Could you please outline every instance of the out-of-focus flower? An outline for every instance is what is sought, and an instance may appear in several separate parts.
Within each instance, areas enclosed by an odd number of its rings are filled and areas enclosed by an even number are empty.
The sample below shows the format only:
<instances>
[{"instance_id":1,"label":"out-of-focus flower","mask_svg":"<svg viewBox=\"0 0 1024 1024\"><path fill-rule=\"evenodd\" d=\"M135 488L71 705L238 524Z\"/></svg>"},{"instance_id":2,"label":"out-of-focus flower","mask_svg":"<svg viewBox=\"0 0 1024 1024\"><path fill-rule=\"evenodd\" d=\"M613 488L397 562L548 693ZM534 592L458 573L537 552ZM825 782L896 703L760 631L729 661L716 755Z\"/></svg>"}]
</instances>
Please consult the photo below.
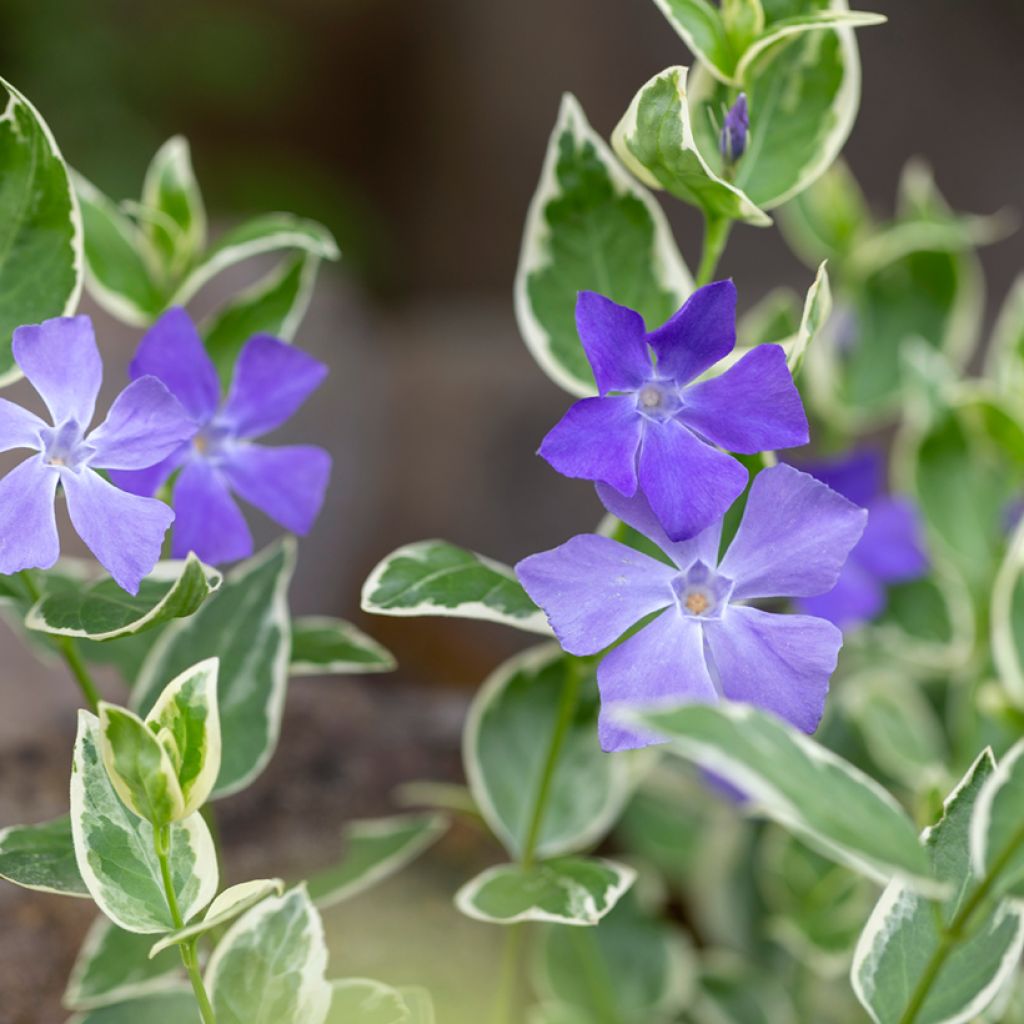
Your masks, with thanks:
<instances>
[{"instance_id":1,"label":"out-of-focus flower","mask_svg":"<svg viewBox=\"0 0 1024 1024\"><path fill-rule=\"evenodd\" d=\"M120 587L133 594L159 558L164 534L175 516L161 501L126 493L104 479L96 470L140 470L158 462L193 437L198 425L156 377L141 375L119 394L102 423L89 433L102 378L102 364L89 317L52 318L38 325L20 327L13 332L13 354L17 364L46 404L53 425L8 400L0 399L0 450L27 448L36 452L0 480L0 573L8 574L29 568L50 568L58 559L60 550L54 503L58 483L65 494L69 516L77 533Z\"/></svg>"},{"instance_id":2,"label":"out-of-focus flower","mask_svg":"<svg viewBox=\"0 0 1024 1024\"><path fill-rule=\"evenodd\" d=\"M200 429L188 443L176 447L165 460L145 471L115 474L117 484L137 494L154 495L175 471L181 470L173 482L172 501L176 516L171 552L181 558L191 551L210 565L246 558L253 550L252 536L233 494L240 496L289 531L303 535L312 527L322 505L331 468L330 455L319 447L300 445L269 447L252 442L287 421L325 377L328 369L313 357L269 335L252 336L240 352L229 391L223 404L216 370L191 319L183 309L174 308L164 313L143 338L130 369L133 379L149 374L161 380L197 421Z\"/></svg>"},{"instance_id":3,"label":"out-of-focus flower","mask_svg":"<svg viewBox=\"0 0 1024 1024\"><path fill-rule=\"evenodd\" d=\"M867 513L811 476L781 464L761 472L753 482L742 522L726 554L719 560L721 521L686 542L674 542L665 534L642 493L628 499L604 484L597 490L608 511L655 543L671 561L663 562L601 535L581 535L550 551L529 557L516 565L517 578L546 614L563 648L573 655L593 655L607 648L648 616L656 616L603 657L597 675L602 704L598 733L604 750L621 750L649 744L655 739L621 727L614 719L613 708L672 700L713 702L723 698L750 703L775 713L807 732L816 729L842 641L841 631L822 619L804 615L771 613L748 606L747 601L775 597L809 597L833 588L846 557L861 536Z\"/></svg>"},{"instance_id":4,"label":"out-of-focus flower","mask_svg":"<svg viewBox=\"0 0 1024 1024\"><path fill-rule=\"evenodd\" d=\"M577 402L543 440L539 453L561 474L604 483L630 498L641 487L662 527L672 540L688 539L718 520L746 486L748 474L743 465L722 450L744 453L797 446L808 442L808 422L780 345L759 345L719 376L696 382L696 378L730 353L735 345L736 289L729 280L700 287L667 323L648 333L641 315L594 292L580 292L576 309L578 331L600 394Z\"/></svg>"}]
</instances>

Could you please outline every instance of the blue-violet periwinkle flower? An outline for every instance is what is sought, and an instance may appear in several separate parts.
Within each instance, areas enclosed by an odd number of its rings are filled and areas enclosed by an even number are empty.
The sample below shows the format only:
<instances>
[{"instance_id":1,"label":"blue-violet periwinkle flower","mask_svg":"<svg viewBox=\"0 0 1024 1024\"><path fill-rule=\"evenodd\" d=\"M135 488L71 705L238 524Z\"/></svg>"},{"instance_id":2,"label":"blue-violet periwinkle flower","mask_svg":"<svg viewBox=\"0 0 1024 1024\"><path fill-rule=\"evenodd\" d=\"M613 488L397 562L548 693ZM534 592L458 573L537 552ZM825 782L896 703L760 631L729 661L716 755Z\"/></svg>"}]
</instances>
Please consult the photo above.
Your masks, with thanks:
<instances>
[{"instance_id":1,"label":"blue-violet periwinkle flower","mask_svg":"<svg viewBox=\"0 0 1024 1024\"><path fill-rule=\"evenodd\" d=\"M727 113L720 133L719 146L722 157L729 163L735 163L741 158L746 149L749 127L749 117L746 93L740 93L737 99Z\"/></svg>"},{"instance_id":2,"label":"blue-violet periwinkle flower","mask_svg":"<svg viewBox=\"0 0 1024 1024\"><path fill-rule=\"evenodd\" d=\"M664 325L648 333L641 315L594 292L581 292L575 309L579 335L595 377L599 396L578 401L544 439L538 453L563 475L602 482L629 498L641 488L670 540L690 538L719 519L744 489L749 476L745 466L725 452L749 453L803 445L809 441L806 415L780 345L758 345L718 376L696 382L696 378L729 354L735 345L736 289L730 280L700 287Z\"/></svg>"},{"instance_id":3,"label":"blue-violet periwinkle flower","mask_svg":"<svg viewBox=\"0 0 1024 1024\"><path fill-rule=\"evenodd\" d=\"M675 543L666 535L642 493L628 499L604 484L596 488L608 511L652 541L671 561L664 562L602 535L581 535L550 551L528 557L515 567L520 582L547 616L564 650L577 656L597 655L650 615L657 616L602 657L596 674L601 697L599 736L603 749L613 751L649 745L655 738L623 727L615 720L614 708L663 702L714 702L724 698L760 706L810 733L818 726L843 635L832 623L812 616L762 611L746 603L763 598L812 596L832 589L847 556L862 534L867 513L808 474L782 464L763 470L752 483L742 522L724 557L719 560L721 520L690 540Z\"/></svg>"},{"instance_id":4,"label":"blue-violet periwinkle flower","mask_svg":"<svg viewBox=\"0 0 1024 1024\"><path fill-rule=\"evenodd\" d=\"M160 556L163 538L175 515L162 501L123 492L103 478L96 470L141 470L165 458L196 434L196 423L162 383L153 376L140 376L116 397L104 422L89 432L102 379L102 363L89 317L80 316L53 319L14 330L12 347L15 362L44 401L53 424L5 399L0 399L0 450L32 449L36 452L0 480L0 573L10 574L27 568L51 568L59 557L60 547L55 514L55 499L58 483L65 494L70 521L78 534L119 586L134 595Z\"/></svg>"},{"instance_id":5,"label":"blue-violet periwinkle flower","mask_svg":"<svg viewBox=\"0 0 1024 1024\"><path fill-rule=\"evenodd\" d=\"M163 462L142 472L115 474L117 484L137 494L154 494L174 474L172 501L176 516L171 549L175 557L184 557L190 550L210 565L245 558L253 552L253 539L233 492L289 531L303 535L312 527L323 503L331 466L330 454L317 446L297 445L270 447L252 442L286 422L326 376L327 368L309 355L270 335L256 335L246 342L239 355L227 397L223 402L217 372L187 312L175 307L164 313L143 337L130 368L131 376L153 375L164 383L200 425L192 441L176 447Z\"/></svg>"}]
</instances>

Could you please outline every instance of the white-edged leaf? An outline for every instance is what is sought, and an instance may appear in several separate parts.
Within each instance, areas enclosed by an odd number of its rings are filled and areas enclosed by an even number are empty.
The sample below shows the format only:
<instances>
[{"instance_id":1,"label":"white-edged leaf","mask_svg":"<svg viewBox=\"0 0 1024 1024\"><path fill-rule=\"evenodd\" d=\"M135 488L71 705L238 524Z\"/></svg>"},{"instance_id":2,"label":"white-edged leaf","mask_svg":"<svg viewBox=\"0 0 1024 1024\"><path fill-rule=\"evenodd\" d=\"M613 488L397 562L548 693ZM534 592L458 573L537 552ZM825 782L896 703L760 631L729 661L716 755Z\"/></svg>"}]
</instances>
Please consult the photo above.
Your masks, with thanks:
<instances>
[{"instance_id":1,"label":"white-edged leaf","mask_svg":"<svg viewBox=\"0 0 1024 1024\"><path fill-rule=\"evenodd\" d=\"M832 296L827 268L827 261L823 261L820 265L814 280L806 296L798 332L790 344L786 346L787 352L787 364L792 376L796 378L800 372L808 348L830 316L832 308Z\"/></svg>"},{"instance_id":2,"label":"white-edged leaf","mask_svg":"<svg viewBox=\"0 0 1024 1024\"><path fill-rule=\"evenodd\" d=\"M361 978L334 980L331 984L332 993L331 1006L325 1024L412 1024L413 1019L405 999L399 990L380 982Z\"/></svg>"},{"instance_id":3,"label":"white-edged leaf","mask_svg":"<svg viewBox=\"0 0 1024 1024\"><path fill-rule=\"evenodd\" d=\"M327 908L362 892L400 870L421 854L447 830L448 822L444 816L436 813L422 813L352 821L343 830L345 853L337 865L313 876L307 884L310 897L318 908Z\"/></svg>"},{"instance_id":4,"label":"white-edged leaf","mask_svg":"<svg viewBox=\"0 0 1024 1024\"><path fill-rule=\"evenodd\" d=\"M1024 518L1016 526L1005 555L1000 565L993 585L990 608L991 650L1001 683L1010 697L1018 706L1024 704Z\"/></svg>"},{"instance_id":5,"label":"white-edged leaf","mask_svg":"<svg viewBox=\"0 0 1024 1024\"><path fill-rule=\"evenodd\" d=\"M142 226L171 279L177 278L195 259L205 246L207 224L205 208L192 166L189 145L184 136L173 136L162 145L151 160L145 176L142 194L142 207L158 215Z\"/></svg>"},{"instance_id":6,"label":"white-edged leaf","mask_svg":"<svg viewBox=\"0 0 1024 1024\"><path fill-rule=\"evenodd\" d=\"M280 896L266 898L237 920L218 944L209 962L205 975L205 983L218 1024L324 1024L331 1003L331 987L324 977L327 961L322 922L304 887L300 886Z\"/></svg>"},{"instance_id":7,"label":"white-edged leaf","mask_svg":"<svg viewBox=\"0 0 1024 1024\"><path fill-rule=\"evenodd\" d=\"M495 924L512 924L524 921L536 921L578 926L596 925L613 907L634 882L636 874L633 868L604 859L567 857L536 863L529 867L513 864L500 865L487 869L460 888L455 897L456 908L471 918Z\"/></svg>"},{"instance_id":8,"label":"white-edged leaf","mask_svg":"<svg viewBox=\"0 0 1024 1024\"><path fill-rule=\"evenodd\" d=\"M89 892L78 869L72 836L70 817L64 816L51 821L34 825L14 825L0 830L0 877L24 888L77 897L89 897Z\"/></svg>"},{"instance_id":9,"label":"white-edged leaf","mask_svg":"<svg viewBox=\"0 0 1024 1024\"><path fill-rule=\"evenodd\" d=\"M970 830L970 851L974 872L980 877L994 869L999 872L993 887L995 892L1016 897L1024 897L1024 740L1017 743L1000 761L998 767L986 783L978 799Z\"/></svg>"},{"instance_id":10,"label":"white-edged leaf","mask_svg":"<svg viewBox=\"0 0 1024 1024\"><path fill-rule=\"evenodd\" d=\"M208 596L220 587L222 580L220 572L200 562L192 553L184 561L160 561L141 583L138 595L129 595L110 578L76 588L65 588L43 595L28 612L25 622L27 628L51 634L107 641L135 634L177 618L186 617L194 613Z\"/></svg>"},{"instance_id":11,"label":"white-edged leaf","mask_svg":"<svg viewBox=\"0 0 1024 1024\"><path fill-rule=\"evenodd\" d=\"M91 896L104 914L124 930L149 934L171 931L175 926L168 908L151 826L123 805L110 780L100 753L99 721L92 713L80 711L71 782L71 820L78 868ZM200 816L196 814L171 826L170 857L171 876L181 913L187 922L215 896L218 880L217 856L209 829Z\"/></svg>"},{"instance_id":12,"label":"white-edged leaf","mask_svg":"<svg viewBox=\"0 0 1024 1024\"><path fill-rule=\"evenodd\" d=\"M784 721L748 705L724 702L716 705L698 704L624 712L623 719L669 740L669 750L722 777L748 797L752 812L777 822L829 857L873 879L886 882L897 876L931 892L937 890L927 858L909 818L892 796L870 777Z\"/></svg>"},{"instance_id":13,"label":"white-edged leaf","mask_svg":"<svg viewBox=\"0 0 1024 1024\"><path fill-rule=\"evenodd\" d=\"M326 616L303 616L292 621L292 642L289 672L291 676L379 673L393 670L396 666L395 658L384 646L352 624L342 619Z\"/></svg>"},{"instance_id":14,"label":"white-edged leaf","mask_svg":"<svg viewBox=\"0 0 1024 1024\"><path fill-rule=\"evenodd\" d=\"M742 221L757 226L770 226L771 218L761 210L741 191L714 172L698 150L690 122L686 89L687 67L678 66L667 69L648 81L636 95L613 134L613 149L627 167L650 188L665 190L677 198L697 206L710 218Z\"/></svg>"},{"instance_id":15,"label":"white-edged leaf","mask_svg":"<svg viewBox=\"0 0 1024 1024\"><path fill-rule=\"evenodd\" d=\"M269 896L283 894L285 886L281 879L260 879L237 884L225 890L216 897L203 917L182 929L170 933L159 940L148 949L148 959L158 958L160 953L174 946L227 924Z\"/></svg>"},{"instance_id":16,"label":"white-edged leaf","mask_svg":"<svg viewBox=\"0 0 1024 1024\"><path fill-rule=\"evenodd\" d=\"M515 282L515 311L522 338L543 371L559 386L577 396L596 394L593 375L576 333L574 310L578 290L595 290L641 313L651 329L669 319L693 289L692 279L680 255L663 213L650 193L621 166L602 138L591 128L576 98L566 93L548 147L540 179L528 210Z\"/></svg>"},{"instance_id":17,"label":"white-edged leaf","mask_svg":"<svg viewBox=\"0 0 1024 1024\"><path fill-rule=\"evenodd\" d=\"M564 687L570 684L569 672L584 672L577 707L562 742L562 748L547 791L547 810L539 828L535 853L544 858L582 850L598 842L613 825L631 792L634 760L627 756L602 753L597 737L598 694L592 666L564 654L556 644L545 644L512 657L491 674L474 697L463 733L463 758L467 780L479 810L489 826L513 857L521 856L530 828Z\"/></svg>"},{"instance_id":18,"label":"white-edged leaf","mask_svg":"<svg viewBox=\"0 0 1024 1024\"><path fill-rule=\"evenodd\" d=\"M954 894L937 908L895 880L884 890L859 940L850 976L856 995L876 1024L901 1024L944 937L938 926L949 924L978 880L972 871L968 840L972 819L980 810L980 796L992 781L995 763L990 751L984 751L945 802L942 819L921 836L939 878ZM1018 962L1024 942L1024 917L1018 907L1004 902L990 910L953 948L938 974L930 978L927 997L913 1018L916 1024L966 1024L984 1010Z\"/></svg>"},{"instance_id":19,"label":"white-edged leaf","mask_svg":"<svg viewBox=\"0 0 1024 1024\"><path fill-rule=\"evenodd\" d=\"M128 932L113 925L106 917L100 916L93 922L75 960L63 998L63 1005L69 1010L85 1010L121 1002L180 986L181 959L173 952L152 960L149 955L152 937Z\"/></svg>"},{"instance_id":20,"label":"white-edged leaf","mask_svg":"<svg viewBox=\"0 0 1024 1024\"><path fill-rule=\"evenodd\" d=\"M391 553L374 568L363 585L361 605L364 611L393 616L439 615L494 621L530 632L551 635L551 630L543 613L528 596L510 567L442 540L427 540L406 545Z\"/></svg>"},{"instance_id":21,"label":"white-edged leaf","mask_svg":"<svg viewBox=\"0 0 1024 1024\"><path fill-rule=\"evenodd\" d=\"M287 685L291 638L287 593L295 562L295 541L288 537L234 567L225 577L222 587L192 617L168 624L154 644L141 668L131 702L142 714L149 711L168 682L204 658L219 656L218 696L222 737L221 769L213 795L218 798L243 788L262 771L276 747Z\"/></svg>"},{"instance_id":22,"label":"white-edged leaf","mask_svg":"<svg viewBox=\"0 0 1024 1024\"><path fill-rule=\"evenodd\" d=\"M192 990L187 985L161 992L156 992L113 1005L100 1007L70 1019L67 1024L144 1024L199 1024L199 1013Z\"/></svg>"},{"instance_id":23,"label":"white-edged leaf","mask_svg":"<svg viewBox=\"0 0 1024 1024\"><path fill-rule=\"evenodd\" d=\"M1018 398L1024 388L1024 272L1014 280L999 312L986 353L986 376L1005 392Z\"/></svg>"}]
</instances>

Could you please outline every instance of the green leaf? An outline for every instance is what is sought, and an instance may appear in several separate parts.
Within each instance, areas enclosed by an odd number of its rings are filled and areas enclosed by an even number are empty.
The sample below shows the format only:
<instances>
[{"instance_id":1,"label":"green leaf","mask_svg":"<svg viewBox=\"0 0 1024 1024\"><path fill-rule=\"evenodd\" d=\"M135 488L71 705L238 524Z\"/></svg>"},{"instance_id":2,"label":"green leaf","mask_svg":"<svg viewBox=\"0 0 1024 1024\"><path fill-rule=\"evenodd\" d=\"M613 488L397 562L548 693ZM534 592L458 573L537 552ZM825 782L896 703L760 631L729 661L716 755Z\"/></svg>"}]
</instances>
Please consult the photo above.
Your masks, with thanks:
<instances>
[{"instance_id":1,"label":"green leaf","mask_svg":"<svg viewBox=\"0 0 1024 1024\"><path fill-rule=\"evenodd\" d=\"M999 872L992 891L1019 898L1024 894L1024 741L1019 741L1003 758L980 794L970 828L970 850L973 870L980 877L990 872Z\"/></svg>"},{"instance_id":2,"label":"green leaf","mask_svg":"<svg viewBox=\"0 0 1024 1024\"><path fill-rule=\"evenodd\" d=\"M877 1024L900 1024L944 936L938 926L950 924L976 880L972 872L968 847L972 815L978 816L983 791L992 783L995 764L990 751L984 751L945 802L942 819L921 836L938 878L949 886L954 895L937 908L895 881L884 890L860 938L850 975L856 996ZM1024 942L1024 916L1013 904L1004 903L990 910L954 947L938 974L930 982L929 994L913 1019L919 1024L948 1024L973 1020L995 996L1008 974L1016 968Z\"/></svg>"},{"instance_id":3,"label":"green leaf","mask_svg":"<svg viewBox=\"0 0 1024 1024\"><path fill-rule=\"evenodd\" d=\"M73 313L78 304L82 283L82 226L80 213L64 162L50 130L30 102L6 81L0 78L5 104L0 123L0 252L0 380L7 383L21 376L14 362L11 347L12 331L19 326Z\"/></svg>"},{"instance_id":4,"label":"green leaf","mask_svg":"<svg viewBox=\"0 0 1024 1024\"><path fill-rule=\"evenodd\" d=\"M477 554L440 540L429 540L406 545L391 553L376 566L363 585L362 608L367 612L396 616L441 615L499 622L532 632L551 635L546 618L524 591L511 568Z\"/></svg>"},{"instance_id":5,"label":"green leaf","mask_svg":"<svg viewBox=\"0 0 1024 1024\"><path fill-rule=\"evenodd\" d=\"M331 985L332 991L331 1006L325 1024L412 1024L413 1019L406 1001L399 990L379 982L361 978L332 981Z\"/></svg>"},{"instance_id":6,"label":"green leaf","mask_svg":"<svg viewBox=\"0 0 1024 1024\"><path fill-rule=\"evenodd\" d=\"M330 232L320 224L285 213L272 213L253 218L226 233L209 249L180 285L168 305L182 305L195 295L206 283L226 268L260 254L278 251L300 250L322 259L337 260L340 255L336 242Z\"/></svg>"},{"instance_id":7,"label":"green leaf","mask_svg":"<svg viewBox=\"0 0 1024 1024\"><path fill-rule=\"evenodd\" d=\"M769 226L772 219L751 202L744 193L720 177L710 168L697 148L690 123L686 91L687 68L679 66L670 68L650 80L636 95L612 137L616 153L626 166L650 188L664 189L677 198L697 206L710 218L744 221L757 226Z\"/></svg>"},{"instance_id":8,"label":"green leaf","mask_svg":"<svg viewBox=\"0 0 1024 1024\"><path fill-rule=\"evenodd\" d=\"M630 796L632 758L602 753L597 738L597 718L600 704L592 666L563 654L555 644L536 647L506 661L485 682L471 704L463 735L463 758L468 782L484 820L513 857L520 857L529 833L564 687L570 683L569 672L585 672L582 690L547 791L547 811L540 825L535 852L541 858L579 851L597 843L612 826Z\"/></svg>"},{"instance_id":9,"label":"green leaf","mask_svg":"<svg viewBox=\"0 0 1024 1024\"><path fill-rule=\"evenodd\" d=\"M624 720L668 738L669 750L716 774L746 794L759 814L778 823L829 857L872 879L887 881L895 875L929 890L935 890L928 863L908 816L888 792L861 771L780 719L745 704L724 703L716 705L686 705L675 708L630 712Z\"/></svg>"},{"instance_id":10,"label":"green leaf","mask_svg":"<svg viewBox=\"0 0 1024 1024\"><path fill-rule=\"evenodd\" d=\"M287 591L294 568L295 542L286 538L236 566L226 575L222 587L192 617L169 624L157 639L141 668L132 703L141 714L151 709L167 682L193 666L199 659L219 656L218 696L223 747L220 772L213 796L224 796L244 788L262 771L272 754L278 738L287 683L291 641Z\"/></svg>"},{"instance_id":11,"label":"green leaf","mask_svg":"<svg viewBox=\"0 0 1024 1024\"><path fill-rule=\"evenodd\" d=\"M145 722L131 711L101 701L99 705L99 732L102 757L111 783L124 804L136 814L158 828L185 817L183 795L177 778L176 767L167 748Z\"/></svg>"},{"instance_id":12,"label":"green leaf","mask_svg":"<svg viewBox=\"0 0 1024 1024\"><path fill-rule=\"evenodd\" d=\"M998 570L993 586L990 605L992 658L999 673L1000 682L1010 697L1018 706L1024 703L1024 519L1015 528L1004 558Z\"/></svg>"},{"instance_id":13,"label":"green leaf","mask_svg":"<svg viewBox=\"0 0 1024 1024\"><path fill-rule=\"evenodd\" d=\"M818 268L815 279L807 294L798 331L791 344L787 345L787 366L795 379L800 372L808 348L830 316L832 307L832 298L830 284L825 261Z\"/></svg>"},{"instance_id":14,"label":"green leaf","mask_svg":"<svg viewBox=\"0 0 1024 1024\"><path fill-rule=\"evenodd\" d=\"M594 928L582 929L554 925L545 927L535 966L535 986L551 1003L573 1007L583 1020L635 1022L674 1020L691 1000L696 979L696 963L685 933L641 907L634 889L622 897L612 911Z\"/></svg>"},{"instance_id":15,"label":"green leaf","mask_svg":"<svg viewBox=\"0 0 1024 1024\"><path fill-rule=\"evenodd\" d=\"M71 821L78 867L90 894L103 913L124 930L141 933L164 933L175 928L167 904L151 826L125 807L114 789L100 754L99 720L87 711L80 711L71 782ZM213 842L206 824L198 814L171 826L170 855L171 876L181 913L187 921L213 898L219 878Z\"/></svg>"},{"instance_id":16,"label":"green leaf","mask_svg":"<svg viewBox=\"0 0 1024 1024\"><path fill-rule=\"evenodd\" d=\"M66 816L42 824L22 826L15 825L0 830L0 877L25 888L77 897L88 897L89 893L78 869L71 832L70 818Z\"/></svg>"},{"instance_id":17,"label":"green leaf","mask_svg":"<svg viewBox=\"0 0 1024 1024\"><path fill-rule=\"evenodd\" d=\"M610 911L635 880L635 872L632 868L603 859L566 857L533 864L529 867L513 864L500 865L487 869L464 885L455 895L457 909L471 918L495 924L512 924L523 921L537 921L580 926L595 925Z\"/></svg>"},{"instance_id":18,"label":"green leaf","mask_svg":"<svg viewBox=\"0 0 1024 1024\"><path fill-rule=\"evenodd\" d=\"M155 993L115 1005L102 1007L72 1019L69 1024L154 1024L199 1024L199 1012L191 989L184 987L159 993Z\"/></svg>"},{"instance_id":19,"label":"green leaf","mask_svg":"<svg viewBox=\"0 0 1024 1024\"><path fill-rule=\"evenodd\" d=\"M94 921L88 932L74 964L63 999L64 1007L75 1010L85 1010L121 1002L179 986L180 958L173 952L150 960L151 937L131 933L116 927L106 918L101 916Z\"/></svg>"},{"instance_id":20,"label":"green leaf","mask_svg":"<svg viewBox=\"0 0 1024 1024\"><path fill-rule=\"evenodd\" d=\"M523 339L543 371L558 385L574 395L594 395L595 389L592 372L577 336L574 313L578 290L592 289L641 313L650 328L661 324L675 312L694 287L664 217L654 198L623 169L599 135L593 131L575 97L565 95L548 147L541 177L528 211L515 285L515 312Z\"/></svg>"},{"instance_id":21,"label":"green leaf","mask_svg":"<svg viewBox=\"0 0 1024 1024\"><path fill-rule=\"evenodd\" d=\"M203 918L165 936L154 944L147 946L149 960L159 959L161 953L194 937L200 936L229 923L269 896L283 894L284 882L280 879L262 879L237 884L225 890L214 899Z\"/></svg>"},{"instance_id":22,"label":"green leaf","mask_svg":"<svg viewBox=\"0 0 1024 1024\"><path fill-rule=\"evenodd\" d=\"M151 574L142 581L138 595L132 597L108 577L85 587L68 588L45 594L28 612L25 622L27 628L51 634L105 641L133 635L174 619L193 615L209 595L220 587L223 578L218 571L201 563L193 553L184 561L168 561L157 563Z\"/></svg>"},{"instance_id":23,"label":"green leaf","mask_svg":"<svg viewBox=\"0 0 1024 1024\"><path fill-rule=\"evenodd\" d=\"M362 892L404 868L435 842L447 829L448 821L442 814L428 813L396 816L350 822L343 831L346 853L337 865L312 877L308 883L309 897L321 909L332 906Z\"/></svg>"},{"instance_id":24,"label":"green leaf","mask_svg":"<svg viewBox=\"0 0 1024 1024\"><path fill-rule=\"evenodd\" d=\"M1018 399L1024 391L1024 272L1014 281L1004 301L996 321L986 352L986 375L1004 392Z\"/></svg>"},{"instance_id":25,"label":"green leaf","mask_svg":"<svg viewBox=\"0 0 1024 1024\"><path fill-rule=\"evenodd\" d=\"M146 717L145 724L158 738L170 755L182 796L183 808L175 821L198 811L209 797L219 773L222 755L221 731L217 693L219 665L218 658L210 658L186 670L166 687Z\"/></svg>"},{"instance_id":26,"label":"green leaf","mask_svg":"<svg viewBox=\"0 0 1024 1024\"><path fill-rule=\"evenodd\" d=\"M738 54L728 34L719 10L707 0L655 0L656 4L688 48L720 78L726 81L730 79Z\"/></svg>"},{"instance_id":27,"label":"green leaf","mask_svg":"<svg viewBox=\"0 0 1024 1024\"><path fill-rule=\"evenodd\" d=\"M291 676L342 674L361 674L391 671L397 666L394 656L375 640L347 621L325 616L307 616L295 619L292 624L292 644L289 671Z\"/></svg>"},{"instance_id":28,"label":"green leaf","mask_svg":"<svg viewBox=\"0 0 1024 1024\"><path fill-rule=\"evenodd\" d=\"M205 978L217 1024L324 1024L330 1005L332 990L324 976L328 956L321 921L303 886L279 896L265 899L237 920L217 946L208 965Z\"/></svg>"},{"instance_id":29,"label":"green leaf","mask_svg":"<svg viewBox=\"0 0 1024 1024\"><path fill-rule=\"evenodd\" d=\"M183 136L175 136L166 141L153 157L145 176L142 197L142 206L157 215L143 225L143 229L171 279L175 279L191 265L206 245L206 214L199 187L194 175L188 142Z\"/></svg>"},{"instance_id":30,"label":"green leaf","mask_svg":"<svg viewBox=\"0 0 1024 1024\"><path fill-rule=\"evenodd\" d=\"M155 281L156 257L142 231L120 207L79 174L72 172L72 179L81 211L84 230L84 255L89 293L103 309L126 324L139 327L148 326L164 308L165 297Z\"/></svg>"}]
</instances>

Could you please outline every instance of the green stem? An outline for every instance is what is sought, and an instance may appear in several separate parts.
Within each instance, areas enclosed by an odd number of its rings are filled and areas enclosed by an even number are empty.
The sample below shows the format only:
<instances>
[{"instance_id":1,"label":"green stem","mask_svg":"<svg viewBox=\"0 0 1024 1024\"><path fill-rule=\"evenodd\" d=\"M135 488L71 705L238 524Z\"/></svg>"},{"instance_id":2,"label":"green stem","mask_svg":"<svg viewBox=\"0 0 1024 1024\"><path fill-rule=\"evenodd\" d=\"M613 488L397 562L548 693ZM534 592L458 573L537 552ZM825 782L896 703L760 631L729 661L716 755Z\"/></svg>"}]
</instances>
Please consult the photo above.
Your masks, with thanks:
<instances>
[{"instance_id":1,"label":"green stem","mask_svg":"<svg viewBox=\"0 0 1024 1024\"><path fill-rule=\"evenodd\" d=\"M495 1002L493 1024L511 1024L513 1017L513 1005L520 970L519 966L524 935L524 928L522 924L513 924L508 927L502 959L500 977Z\"/></svg>"},{"instance_id":2,"label":"green stem","mask_svg":"<svg viewBox=\"0 0 1024 1024\"><path fill-rule=\"evenodd\" d=\"M705 229L701 259L697 274L696 283L698 287L708 284L713 278L720 259L725 247L733 222L727 218L705 216Z\"/></svg>"},{"instance_id":3,"label":"green stem","mask_svg":"<svg viewBox=\"0 0 1024 1024\"><path fill-rule=\"evenodd\" d=\"M169 824L154 830L154 847L159 863L167 903L175 929L180 931L184 926L184 920L180 911L171 873L170 864L171 833ZM183 964L189 977L200 1012L204 1024L216 1024L216 1019L205 988L199 968L196 946L197 939L195 938L178 945Z\"/></svg>"},{"instance_id":4,"label":"green stem","mask_svg":"<svg viewBox=\"0 0 1024 1024\"><path fill-rule=\"evenodd\" d=\"M97 711L100 695L72 637L54 635L53 640L60 651L79 687L89 707L93 712ZM20 575L33 602L37 602L42 595L31 570L22 570Z\"/></svg>"}]
</instances>

